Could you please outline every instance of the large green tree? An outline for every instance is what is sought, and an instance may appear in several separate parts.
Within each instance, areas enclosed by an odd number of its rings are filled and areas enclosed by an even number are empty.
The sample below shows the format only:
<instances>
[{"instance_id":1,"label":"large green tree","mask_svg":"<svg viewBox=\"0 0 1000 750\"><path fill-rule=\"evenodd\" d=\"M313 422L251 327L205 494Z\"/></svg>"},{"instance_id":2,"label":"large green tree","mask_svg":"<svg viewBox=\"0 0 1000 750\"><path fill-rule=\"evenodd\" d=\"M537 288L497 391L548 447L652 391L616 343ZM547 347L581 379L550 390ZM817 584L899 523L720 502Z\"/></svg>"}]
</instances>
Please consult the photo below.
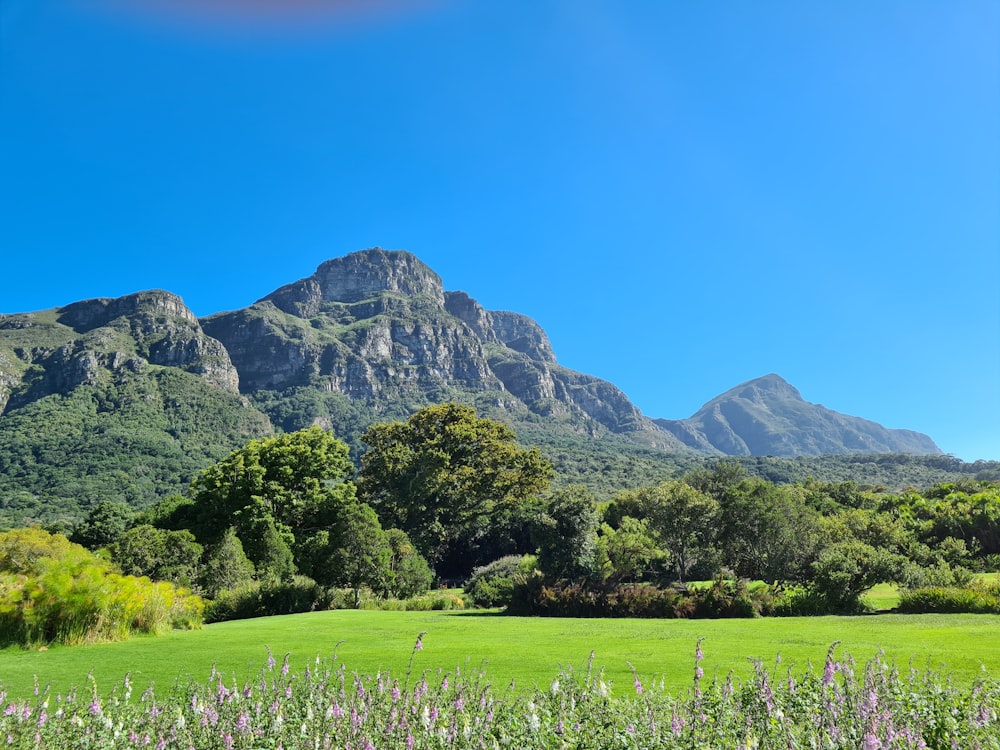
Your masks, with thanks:
<instances>
[{"instance_id":1,"label":"large green tree","mask_svg":"<svg viewBox=\"0 0 1000 750\"><path fill-rule=\"evenodd\" d=\"M661 548L668 553L673 573L680 582L687 580L690 572L698 565L704 574L713 575L716 561L715 543L720 514L719 503L711 496L682 481L672 480L657 485L619 493L606 513L616 527L619 523L618 518L632 517L646 521L651 535Z\"/></svg>"},{"instance_id":2,"label":"large green tree","mask_svg":"<svg viewBox=\"0 0 1000 750\"><path fill-rule=\"evenodd\" d=\"M191 588L197 581L203 549L191 532L184 530L169 530L159 529L147 524L141 524L124 532L108 548L111 558L125 575L146 576L155 581L168 581Z\"/></svg>"},{"instance_id":3,"label":"large green tree","mask_svg":"<svg viewBox=\"0 0 1000 750\"><path fill-rule=\"evenodd\" d=\"M354 502L355 489L350 477L353 471L347 445L319 427L312 427L304 430L252 441L204 471L192 485L193 507L180 504L174 511L192 520L192 530L203 544L217 544L230 526L234 529L247 556L255 566L259 578L282 580L290 578L300 560L293 560L296 553L317 547L309 541L315 535L325 533L336 524L340 510Z\"/></svg>"},{"instance_id":4,"label":"large green tree","mask_svg":"<svg viewBox=\"0 0 1000 750\"><path fill-rule=\"evenodd\" d=\"M536 448L524 449L517 445L515 432L503 423L478 417L472 407L448 403L424 408L405 421L374 424L361 437L370 448L362 457L359 487L360 496L378 512L384 527L397 527L408 533L418 550L433 563L442 560L456 540L475 531L477 523L546 489L552 474L552 468Z\"/></svg>"}]
</instances>

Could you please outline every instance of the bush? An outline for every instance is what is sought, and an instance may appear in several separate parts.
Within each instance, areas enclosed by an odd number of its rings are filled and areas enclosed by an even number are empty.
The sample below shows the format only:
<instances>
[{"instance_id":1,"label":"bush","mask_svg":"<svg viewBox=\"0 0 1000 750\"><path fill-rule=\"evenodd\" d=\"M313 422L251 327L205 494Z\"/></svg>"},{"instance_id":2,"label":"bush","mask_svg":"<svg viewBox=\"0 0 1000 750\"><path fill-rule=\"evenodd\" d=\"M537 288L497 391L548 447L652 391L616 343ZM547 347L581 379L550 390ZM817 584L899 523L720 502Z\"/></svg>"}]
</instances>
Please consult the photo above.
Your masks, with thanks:
<instances>
[{"instance_id":1,"label":"bush","mask_svg":"<svg viewBox=\"0 0 1000 750\"><path fill-rule=\"evenodd\" d=\"M762 614L783 617L818 616L832 614L835 609L834 605L822 594L812 587L806 586L792 586L785 588L779 588L774 591L771 606Z\"/></svg>"},{"instance_id":2,"label":"bush","mask_svg":"<svg viewBox=\"0 0 1000 750\"><path fill-rule=\"evenodd\" d=\"M193 628L202 624L202 600L187 591L164 582L154 583L143 577L124 576L114 571L109 562L60 536L33 527L0 534L0 643L32 647L52 643L73 644L125 639L134 633L156 634L174 627Z\"/></svg>"},{"instance_id":3,"label":"bush","mask_svg":"<svg viewBox=\"0 0 1000 750\"><path fill-rule=\"evenodd\" d=\"M754 617L769 614L774 605L774 596L770 587L763 584L753 586L745 580L730 576L720 576L708 588L686 591L660 587L649 583L591 585L579 582L548 583L538 571L531 574L517 576L508 610L509 614L576 617L697 618Z\"/></svg>"},{"instance_id":4,"label":"bush","mask_svg":"<svg viewBox=\"0 0 1000 750\"><path fill-rule=\"evenodd\" d=\"M897 610L903 613L955 613L1000 614L1000 597L994 592L986 588L974 587L965 588L949 587L928 587L902 592Z\"/></svg>"},{"instance_id":5,"label":"bush","mask_svg":"<svg viewBox=\"0 0 1000 750\"><path fill-rule=\"evenodd\" d=\"M477 607L503 607L510 603L517 575L525 575L534 568L536 561L534 556L507 555L484 566L474 569L470 578L463 590Z\"/></svg>"},{"instance_id":6,"label":"bush","mask_svg":"<svg viewBox=\"0 0 1000 750\"><path fill-rule=\"evenodd\" d=\"M694 606L694 617L703 618L753 618L766 613L774 602L767 584L760 584L752 588L747 580L733 575L719 574L708 589L701 589L693 592Z\"/></svg>"},{"instance_id":7,"label":"bush","mask_svg":"<svg viewBox=\"0 0 1000 750\"><path fill-rule=\"evenodd\" d=\"M335 608L337 601L335 592L324 588L311 579L304 576L296 576L289 582L251 583L235 589L221 592L215 600L209 602L205 608L205 622L214 622L298 613ZM349 607L353 608L353 591Z\"/></svg>"}]
</instances>

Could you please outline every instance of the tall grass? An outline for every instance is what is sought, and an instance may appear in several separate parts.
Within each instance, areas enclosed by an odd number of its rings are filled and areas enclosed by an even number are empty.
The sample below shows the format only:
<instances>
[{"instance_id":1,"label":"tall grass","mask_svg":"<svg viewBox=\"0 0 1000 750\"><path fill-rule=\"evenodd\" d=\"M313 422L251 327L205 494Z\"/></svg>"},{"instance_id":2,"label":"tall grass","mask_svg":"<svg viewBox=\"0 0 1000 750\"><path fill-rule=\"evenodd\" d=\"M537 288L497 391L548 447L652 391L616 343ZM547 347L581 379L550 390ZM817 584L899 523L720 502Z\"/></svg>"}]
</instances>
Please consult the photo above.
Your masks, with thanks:
<instances>
[{"instance_id":1,"label":"tall grass","mask_svg":"<svg viewBox=\"0 0 1000 750\"><path fill-rule=\"evenodd\" d=\"M81 644L120 640L137 633L147 634L160 633L176 627L189 628L201 625L202 599L168 583L153 583L148 579L120 575L113 570L108 562L57 535L50 535L39 529L23 529L0 534L0 643L31 648L54 644Z\"/></svg>"}]
</instances>

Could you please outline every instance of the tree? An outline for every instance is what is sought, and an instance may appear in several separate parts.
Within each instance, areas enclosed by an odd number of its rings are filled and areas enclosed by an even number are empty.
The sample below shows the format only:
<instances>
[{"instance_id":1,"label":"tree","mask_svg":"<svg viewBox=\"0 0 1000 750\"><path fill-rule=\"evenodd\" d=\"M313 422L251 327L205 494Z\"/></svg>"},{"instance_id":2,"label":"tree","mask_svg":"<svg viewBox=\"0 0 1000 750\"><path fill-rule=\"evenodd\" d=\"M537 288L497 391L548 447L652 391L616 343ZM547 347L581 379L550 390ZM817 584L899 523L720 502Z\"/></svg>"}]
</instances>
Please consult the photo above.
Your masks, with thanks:
<instances>
[{"instance_id":1,"label":"tree","mask_svg":"<svg viewBox=\"0 0 1000 750\"><path fill-rule=\"evenodd\" d=\"M200 580L202 588L209 597L216 597L222 591L237 589L247 585L253 580L255 568L246 555L234 527L229 527L220 539L211 549L207 550Z\"/></svg>"},{"instance_id":2,"label":"tree","mask_svg":"<svg viewBox=\"0 0 1000 750\"><path fill-rule=\"evenodd\" d=\"M598 518L595 499L584 486L575 485L554 492L550 500L546 514L536 530L536 540L538 547L538 566L546 576L553 579L577 580L592 577L598 569L597 538Z\"/></svg>"},{"instance_id":3,"label":"tree","mask_svg":"<svg viewBox=\"0 0 1000 750\"><path fill-rule=\"evenodd\" d=\"M72 533L70 540L89 549L94 550L106 547L116 541L131 525L135 514L132 508L125 503L109 500L103 500L93 507L84 520Z\"/></svg>"},{"instance_id":4,"label":"tree","mask_svg":"<svg viewBox=\"0 0 1000 750\"><path fill-rule=\"evenodd\" d=\"M193 506L175 502L159 514L169 521L182 517L190 520L194 534L203 544L216 544L229 528L234 528L246 555L256 567L258 577L269 580L289 580L296 571L296 552L316 548L307 541L312 536L326 532L334 525L341 509L355 502L355 487L349 479L353 471L346 444L317 426L301 431L253 441L216 464L205 469L192 485Z\"/></svg>"},{"instance_id":5,"label":"tree","mask_svg":"<svg viewBox=\"0 0 1000 750\"><path fill-rule=\"evenodd\" d=\"M900 580L906 565L907 559L886 549L878 548L855 539L846 541L838 541L821 550L816 560L811 564L813 578L811 582L812 588L824 597L836 611L850 612L860 609L860 596L878 583Z\"/></svg>"},{"instance_id":6,"label":"tree","mask_svg":"<svg viewBox=\"0 0 1000 750\"><path fill-rule=\"evenodd\" d=\"M817 513L805 505L800 488L775 485L759 478L748 478L723 490L720 499L720 522L719 539L724 563L729 566L739 575L750 579L798 581L804 581L811 577L810 565L820 544Z\"/></svg>"},{"instance_id":7,"label":"tree","mask_svg":"<svg viewBox=\"0 0 1000 750\"><path fill-rule=\"evenodd\" d=\"M192 533L186 530L162 530L143 523L126 531L108 548L111 558L127 576L146 576L155 581L169 581L189 588L198 580L199 564L204 549L196 541Z\"/></svg>"},{"instance_id":8,"label":"tree","mask_svg":"<svg viewBox=\"0 0 1000 750\"><path fill-rule=\"evenodd\" d=\"M432 562L442 560L453 542L469 530L478 520L491 517L498 509L517 504L547 488L553 470L537 449L522 449L516 443L516 435L510 427L499 422L477 417L472 407L448 403L424 408L405 421L372 425L361 437L370 449L363 455L359 483L359 495L376 510L384 526L400 528L408 534L419 551Z\"/></svg>"},{"instance_id":9,"label":"tree","mask_svg":"<svg viewBox=\"0 0 1000 750\"><path fill-rule=\"evenodd\" d=\"M399 598L405 598L427 591L433 582L434 574L426 560L416 549L404 531L397 529L389 529L385 533L391 551L389 577L385 594Z\"/></svg>"},{"instance_id":10,"label":"tree","mask_svg":"<svg viewBox=\"0 0 1000 750\"><path fill-rule=\"evenodd\" d=\"M353 589L355 608L360 608L360 592L362 587L384 588L391 574L392 550L388 539L379 522L377 515L371 507L363 503L352 503L343 509L339 522L340 528L340 542L331 555L331 566L335 573L334 583L346 585Z\"/></svg>"},{"instance_id":11,"label":"tree","mask_svg":"<svg viewBox=\"0 0 1000 750\"><path fill-rule=\"evenodd\" d=\"M667 552L677 580L684 582L694 566L707 561L714 562L715 554L714 550L720 511L719 503L711 496L681 481L667 481L655 486L619 493L609 511L610 516L618 515L646 520L651 534L659 546Z\"/></svg>"},{"instance_id":12,"label":"tree","mask_svg":"<svg viewBox=\"0 0 1000 750\"><path fill-rule=\"evenodd\" d=\"M624 516L616 529L607 524L603 524L598 542L604 577L614 583L643 580L655 563L659 563L669 557L656 544L650 535L648 520Z\"/></svg>"}]
</instances>

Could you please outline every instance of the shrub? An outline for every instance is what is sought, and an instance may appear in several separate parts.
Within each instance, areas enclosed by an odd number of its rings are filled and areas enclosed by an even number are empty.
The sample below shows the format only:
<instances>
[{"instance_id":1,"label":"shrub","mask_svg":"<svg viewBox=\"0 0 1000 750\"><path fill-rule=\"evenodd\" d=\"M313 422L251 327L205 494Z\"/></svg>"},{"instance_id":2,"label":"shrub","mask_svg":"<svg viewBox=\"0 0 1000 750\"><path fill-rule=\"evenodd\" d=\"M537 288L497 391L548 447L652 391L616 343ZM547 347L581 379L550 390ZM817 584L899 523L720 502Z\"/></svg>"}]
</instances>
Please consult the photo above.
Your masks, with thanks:
<instances>
[{"instance_id":1,"label":"shrub","mask_svg":"<svg viewBox=\"0 0 1000 750\"><path fill-rule=\"evenodd\" d=\"M188 628L199 627L202 621L201 599L168 583L151 583L149 579L121 575L113 570L110 563L59 535L51 535L40 529L20 529L0 535L0 643L34 647L51 643L72 644L124 639L135 633L155 634L177 626Z\"/></svg>"},{"instance_id":2,"label":"shrub","mask_svg":"<svg viewBox=\"0 0 1000 750\"><path fill-rule=\"evenodd\" d=\"M470 578L463 590L477 607L501 607L510 604L516 576L525 574L534 568L536 560L534 556L507 555L484 566L474 569Z\"/></svg>"},{"instance_id":3,"label":"shrub","mask_svg":"<svg viewBox=\"0 0 1000 750\"><path fill-rule=\"evenodd\" d=\"M731 575L719 574L710 587L693 592L694 606L694 616L701 618L748 618L760 616L770 607L773 599L770 595L770 589L765 585L759 585L751 589L748 580Z\"/></svg>"},{"instance_id":4,"label":"shrub","mask_svg":"<svg viewBox=\"0 0 1000 750\"><path fill-rule=\"evenodd\" d=\"M897 610L903 613L957 613L1000 614L1000 597L987 589L972 587L967 588L947 587L928 587L902 592Z\"/></svg>"},{"instance_id":5,"label":"shrub","mask_svg":"<svg viewBox=\"0 0 1000 750\"><path fill-rule=\"evenodd\" d=\"M206 604L204 617L207 623L297 613L335 608L337 594L320 586L313 580L304 576L294 576L290 582L252 582L236 589L220 592L216 599ZM350 605L353 609L353 591Z\"/></svg>"},{"instance_id":6,"label":"shrub","mask_svg":"<svg viewBox=\"0 0 1000 750\"><path fill-rule=\"evenodd\" d=\"M831 614L835 608L825 596L810 586L790 586L774 590L771 604L763 614L784 617L817 616Z\"/></svg>"}]
</instances>

